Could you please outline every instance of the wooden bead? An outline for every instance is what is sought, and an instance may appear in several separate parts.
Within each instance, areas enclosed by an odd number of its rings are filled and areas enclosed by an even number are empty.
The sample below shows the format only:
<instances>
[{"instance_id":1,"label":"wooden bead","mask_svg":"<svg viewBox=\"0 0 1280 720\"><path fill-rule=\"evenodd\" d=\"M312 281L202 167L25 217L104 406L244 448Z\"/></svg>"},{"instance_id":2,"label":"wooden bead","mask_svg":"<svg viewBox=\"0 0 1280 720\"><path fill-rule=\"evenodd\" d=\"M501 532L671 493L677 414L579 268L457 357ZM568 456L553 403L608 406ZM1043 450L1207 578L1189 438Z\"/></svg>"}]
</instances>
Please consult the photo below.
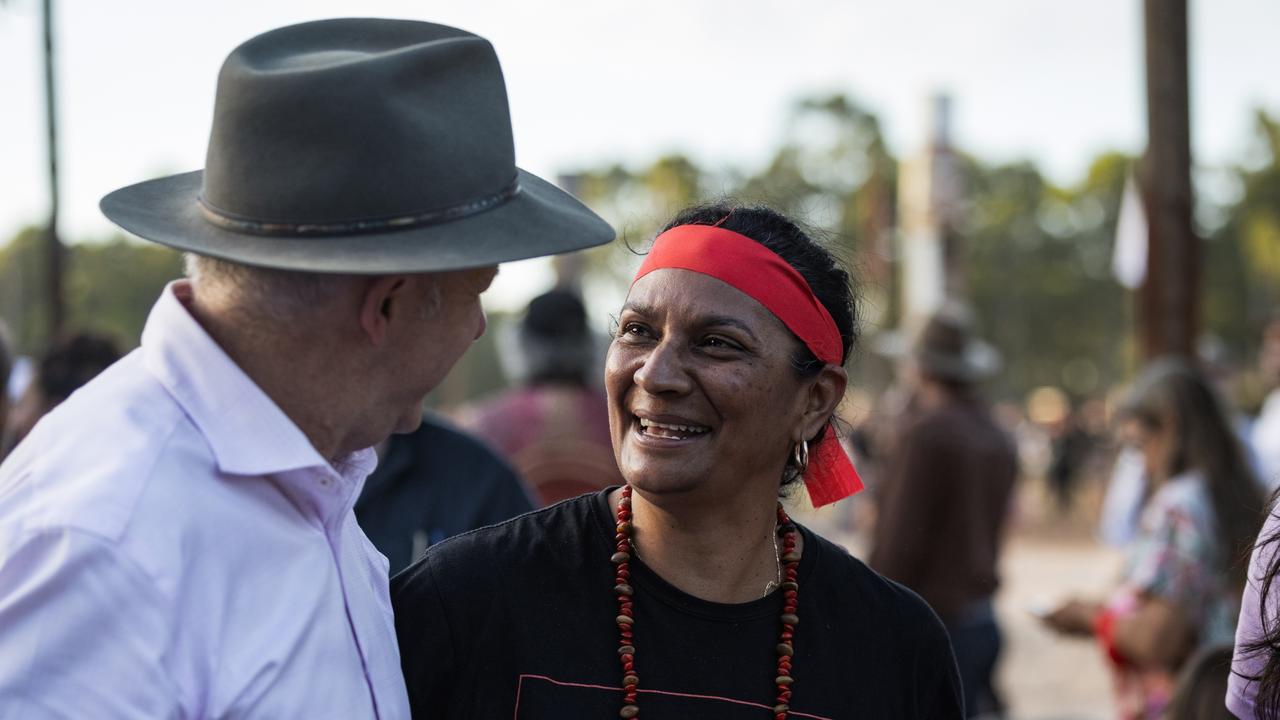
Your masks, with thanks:
<instances>
[{"instance_id":1,"label":"wooden bead","mask_svg":"<svg viewBox=\"0 0 1280 720\"><path fill-rule=\"evenodd\" d=\"M781 643L777 645L777 652L780 656L789 657L793 656L794 652L792 645L787 643Z\"/></svg>"},{"instance_id":2,"label":"wooden bead","mask_svg":"<svg viewBox=\"0 0 1280 720\"><path fill-rule=\"evenodd\" d=\"M630 559L630 554L625 552L616 552L611 557L611 562L615 564L620 564L628 562Z\"/></svg>"},{"instance_id":3,"label":"wooden bead","mask_svg":"<svg viewBox=\"0 0 1280 720\"><path fill-rule=\"evenodd\" d=\"M801 557L799 553L790 552L781 556L782 562L787 563L794 563L800 561Z\"/></svg>"},{"instance_id":4,"label":"wooden bead","mask_svg":"<svg viewBox=\"0 0 1280 720\"><path fill-rule=\"evenodd\" d=\"M635 705L627 705L622 707L619 714L621 718L628 719L636 718L639 713L639 708Z\"/></svg>"},{"instance_id":5,"label":"wooden bead","mask_svg":"<svg viewBox=\"0 0 1280 720\"><path fill-rule=\"evenodd\" d=\"M778 715L785 715L789 710L789 706L786 704L779 704L773 707L773 712Z\"/></svg>"},{"instance_id":6,"label":"wooden bead","mask_svg":"<svg viewBox=\"0 0 1280 720\"><path fill-rule=\"evenodd\" d=\"M638 685L639 679L636 675L632 674L623 677L623 686L634 686Z\"/></svg>"},{"instance_id":7,"label":"wooden bead","mask_svg":"<svg viewBox=\"0 0 1280 720\"><path fill-rule=\"evenodd\" d=\"M798 625L799 619L797 615L793 613L785 613L781 615L781 621L786 624L793 626Z\"/></svg>"},{"instance_id":8,"label":"wooden bead","mask_svg":"<svg viewBox=\"0 0 1280 720\"><path fill-rule=\"evenodd\" d=\"M632 617L625 615L618 615L616 618L616 623L621 624L630 625L633 621Z\"/></svg>"},{"instance_id":9,"label":"wooden bead","mask_svg":"<svg viewBox=\"0 0 1280 720\"><path fill-rule=\"evenodd\" d=\"M788 686L793 682L793 678L789 676L785 675L780 675L775 678L775 682L777 685Z\"/></svg>"},{"instance_id":10,"label":"wooden bead","mask_svg":"<svg viewBox=\"0 0 1280 720\"><path fill-rule=\"evenodd\" d=\"M634 655L636 651L635 647L631 645L624 645L619 647L618 652L619 655Z\"/></svg>"},{"instance_id":11,"label":"wooden bead","mask_svg":"<svg viewBox=\"0 0 1280 720\"><path fill-rule=\"evenodd\" d=\"M633 588L628 584L623 583L615 586L615 593L626 596L632 596L634 592Z\"/></svg>"},{"instance_id":12,"label":"wooden bead","mask_svg":"<svg viewBox=\"0 0 1280 720\"><path fill-rule=\"evenodd\" d=\"M785 581L778 586L785 591L791 591L793 592L798 591L798 584L793 581Z\"/></svg>"}]
</instances>

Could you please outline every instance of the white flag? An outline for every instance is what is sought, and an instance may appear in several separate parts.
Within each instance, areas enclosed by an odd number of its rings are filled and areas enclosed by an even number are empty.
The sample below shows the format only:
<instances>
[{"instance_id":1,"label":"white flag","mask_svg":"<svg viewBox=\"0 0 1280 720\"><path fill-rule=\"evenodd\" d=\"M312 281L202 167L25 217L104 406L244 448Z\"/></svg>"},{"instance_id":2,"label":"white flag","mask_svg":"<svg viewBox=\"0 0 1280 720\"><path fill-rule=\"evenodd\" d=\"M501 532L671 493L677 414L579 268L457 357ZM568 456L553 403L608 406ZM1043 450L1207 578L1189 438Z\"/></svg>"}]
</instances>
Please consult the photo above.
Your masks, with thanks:
<instances>
[{"instance_id":1,"label":"white flag","mask_svg":"<svg viewBox=\"0 0 1280 720\"><path fill-rule=\"evenodd\" d=\"M1116 279L1127 288L1135 289L1141 286L1146 276L1149 238L1148 223L1141 195L1132 173L1127 178L1117 223L1112 263L1112 272Z\"/></svg>"}]
</instances>

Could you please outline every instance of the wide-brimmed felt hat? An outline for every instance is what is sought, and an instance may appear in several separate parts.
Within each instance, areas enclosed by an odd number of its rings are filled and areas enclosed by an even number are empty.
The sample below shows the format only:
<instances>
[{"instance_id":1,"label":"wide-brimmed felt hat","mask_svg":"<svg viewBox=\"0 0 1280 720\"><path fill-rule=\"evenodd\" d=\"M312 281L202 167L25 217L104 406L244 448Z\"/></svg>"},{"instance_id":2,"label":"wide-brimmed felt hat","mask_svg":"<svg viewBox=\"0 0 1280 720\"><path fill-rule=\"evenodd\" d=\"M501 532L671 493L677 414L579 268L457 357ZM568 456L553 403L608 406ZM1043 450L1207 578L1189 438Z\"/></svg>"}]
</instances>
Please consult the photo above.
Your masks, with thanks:
<instances>
[{"instance_id":1,"label":"wide-brimmed felt hat","mask_svg":"<svg viewBox=\"0 0 1280 720\"><path fill-rule=\"evenodd\" d=\"M233 49L220 71L205 169L143 182L110 193L100 203L105 216L133 234L175 248L252 265L305 271L371 274L454 270L582 249L607 243L616 236L610 226L568 193L516 167L506 89L496 54L488 40L455 28L426 22L379 19L334 19L289 26L262 34Z\"/></svg>"},{"instance_id":2,"label":"wide-brimmed felt hat","mask_svg":"<svg viewBox=\"0 0 1280 720\"><path fill-rule=\"evenodd\" d=\"M997 373L1001 365L999 353L994 347L975 336L973 324L966 311L960 308L945 308L928 318L917 339L913 355L917 367L926 375L946 381L965 383L976 383Z\"/></svg>"}]
</instances>

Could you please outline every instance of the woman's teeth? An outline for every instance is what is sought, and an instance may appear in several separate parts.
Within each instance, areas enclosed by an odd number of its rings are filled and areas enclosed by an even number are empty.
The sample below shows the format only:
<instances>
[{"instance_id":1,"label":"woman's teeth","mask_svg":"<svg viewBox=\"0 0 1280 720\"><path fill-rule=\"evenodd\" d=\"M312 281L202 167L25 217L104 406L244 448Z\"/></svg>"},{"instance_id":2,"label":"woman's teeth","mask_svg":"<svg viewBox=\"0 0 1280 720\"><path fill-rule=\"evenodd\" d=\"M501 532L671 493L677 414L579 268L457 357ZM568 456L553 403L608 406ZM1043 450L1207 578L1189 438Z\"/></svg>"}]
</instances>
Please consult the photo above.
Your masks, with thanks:
<instances>
[{"instance_id":1,"label":"woman's teeth","mask_svg":"<svg viewBox=\"0 0 1280 720\"><path fill-rule=\"evenodd\" d=\"M704 426L668 424L655 422L641 417L640 425L645 433L652 436L673 439L683 439L708 432L709 428Z\"/></svg>"}]
</instances>

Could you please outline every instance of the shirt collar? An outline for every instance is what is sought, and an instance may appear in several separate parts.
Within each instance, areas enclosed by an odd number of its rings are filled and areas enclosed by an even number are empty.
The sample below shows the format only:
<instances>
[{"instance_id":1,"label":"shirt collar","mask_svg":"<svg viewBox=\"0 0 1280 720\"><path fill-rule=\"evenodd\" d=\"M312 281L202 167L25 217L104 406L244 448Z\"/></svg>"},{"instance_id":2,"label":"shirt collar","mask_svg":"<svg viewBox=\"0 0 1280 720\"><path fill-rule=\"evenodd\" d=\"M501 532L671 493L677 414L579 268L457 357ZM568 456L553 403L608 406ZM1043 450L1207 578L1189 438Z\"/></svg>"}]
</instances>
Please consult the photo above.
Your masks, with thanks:
<instances>
[{"instance_id":1,"label":"shirt collar","mask_svg":"<svg viewBox=\"0 0 1280 720\"><path fill-rule=\"evenodd\" d=\"M182 280L168 284L148 317L141 339L144 365L172 395L208 442L220 471L231 475L267 475L308 468L323 468L357 484L377 464L376 454L370 449L359 451L330 464L320 455L305 435L201 327L184 304L193 298L190 282Z\"/></svg>"}]
</instances>

